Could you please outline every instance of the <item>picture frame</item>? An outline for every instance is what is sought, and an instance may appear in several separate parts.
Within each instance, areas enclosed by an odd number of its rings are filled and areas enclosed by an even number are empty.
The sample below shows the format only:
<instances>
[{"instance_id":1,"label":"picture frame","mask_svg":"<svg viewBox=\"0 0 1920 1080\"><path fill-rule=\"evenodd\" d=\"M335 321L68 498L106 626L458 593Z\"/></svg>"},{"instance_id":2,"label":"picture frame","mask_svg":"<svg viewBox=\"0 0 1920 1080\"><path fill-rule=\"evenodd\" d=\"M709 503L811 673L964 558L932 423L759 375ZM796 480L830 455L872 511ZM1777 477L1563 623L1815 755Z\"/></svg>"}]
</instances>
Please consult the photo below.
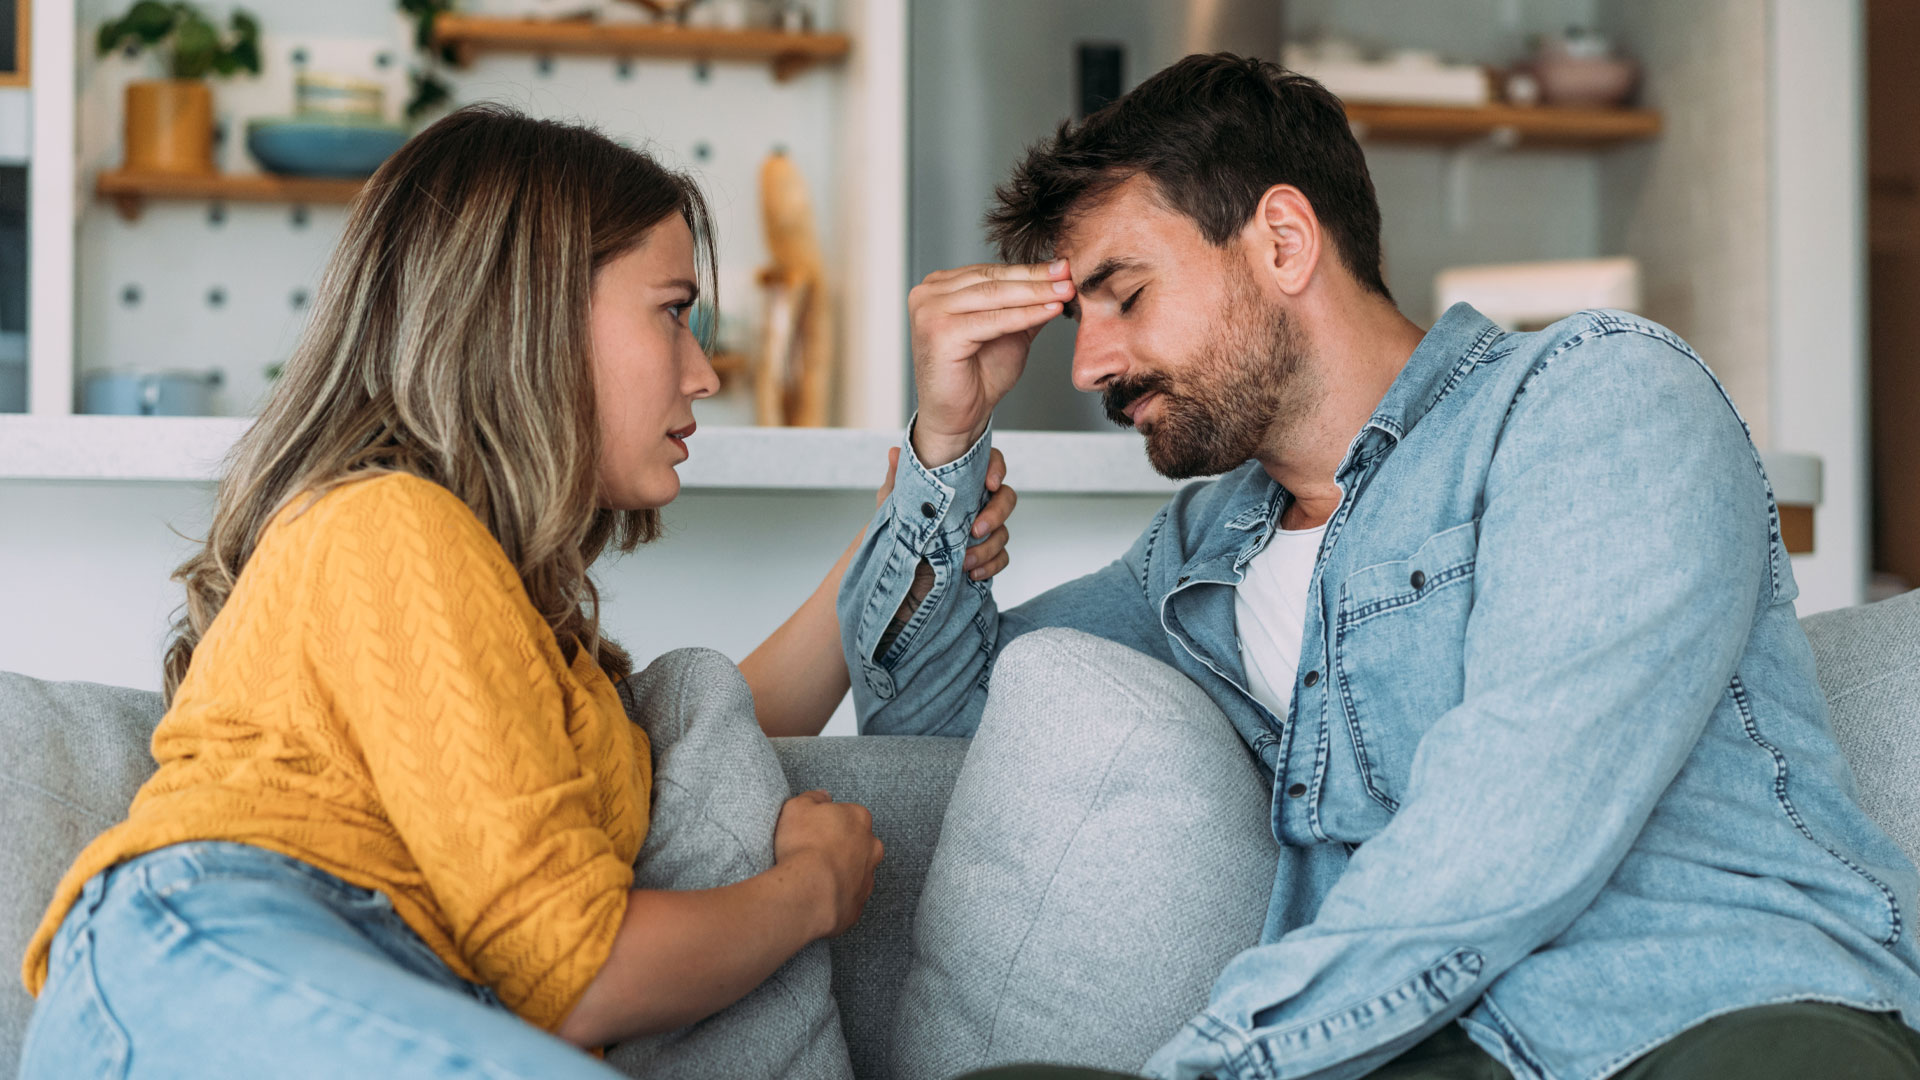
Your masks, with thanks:
<instances>
[{"instance_id":1,"label":"picture frame","mask_svg":"<svg viewBox=\"0 0 1920 1080\"><path fill-rule=\"evenodd\" d=\"M0 0L0 87L25 87L30 85L30 54L31 48L30 15L31 0Z\"/></svg>"}]
</instances>

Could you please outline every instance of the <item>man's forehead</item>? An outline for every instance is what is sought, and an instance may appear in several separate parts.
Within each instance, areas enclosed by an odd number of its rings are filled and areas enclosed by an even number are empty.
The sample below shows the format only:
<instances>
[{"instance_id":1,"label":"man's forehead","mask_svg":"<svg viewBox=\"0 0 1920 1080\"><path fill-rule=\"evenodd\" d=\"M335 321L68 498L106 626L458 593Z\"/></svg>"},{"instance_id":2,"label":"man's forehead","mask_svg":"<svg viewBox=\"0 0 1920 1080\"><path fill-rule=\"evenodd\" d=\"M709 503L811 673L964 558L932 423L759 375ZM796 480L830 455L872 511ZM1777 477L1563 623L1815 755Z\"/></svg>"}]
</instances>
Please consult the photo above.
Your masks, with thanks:
<instances>
[{"instance_id":1,"label":"man's forehead","mask_svg":"<svg viewBox=\"0 0 1920 1080\"><path fill-rule=\"evenodd\" d=\"M1054 256L1070 260L1073 279L1080 281L1098 265L1110 259L1136 263L1147 262L1153 254L1188 242L1205 242L1196 225L1189 217L1167 206L1152 189L1151 181L1137 176L1094 199L1068 219L1055 246Z\"/></svg>"}]
</instances>

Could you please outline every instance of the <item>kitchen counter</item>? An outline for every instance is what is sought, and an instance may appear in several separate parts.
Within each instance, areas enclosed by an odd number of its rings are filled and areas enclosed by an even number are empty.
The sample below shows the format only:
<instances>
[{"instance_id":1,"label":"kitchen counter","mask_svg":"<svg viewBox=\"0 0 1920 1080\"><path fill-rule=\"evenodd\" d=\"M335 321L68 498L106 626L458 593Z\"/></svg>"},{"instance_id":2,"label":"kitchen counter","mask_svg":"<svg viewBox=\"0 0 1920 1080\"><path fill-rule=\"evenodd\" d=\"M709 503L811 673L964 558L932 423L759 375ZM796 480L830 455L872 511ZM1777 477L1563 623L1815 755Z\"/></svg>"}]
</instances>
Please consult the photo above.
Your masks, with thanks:
<instances>
[{"instance_id":1,"label":"kitchen counter","mask_svg":"<svg viewBox=\"0 0 1920 1080\"><path fill-rule=\"evenodd\" d=\"M45 417L0 415L0 480L97 480L208 483L217 478L220 461L252 421L245 418L184 418L92 416ZM883 476L886 451L899 438L895 431L712 427L699 430L690 442L691 459L679 469L686 490L872 490ZM994 439L1009 461L1009 480L1022 494L1168 494L1179 486L1151 471L1135 434L1000 431ZM1809 454L1763 453L1780 504L1810 508L1822 501L1822 462Z\"/></svg>"}]
</instances>

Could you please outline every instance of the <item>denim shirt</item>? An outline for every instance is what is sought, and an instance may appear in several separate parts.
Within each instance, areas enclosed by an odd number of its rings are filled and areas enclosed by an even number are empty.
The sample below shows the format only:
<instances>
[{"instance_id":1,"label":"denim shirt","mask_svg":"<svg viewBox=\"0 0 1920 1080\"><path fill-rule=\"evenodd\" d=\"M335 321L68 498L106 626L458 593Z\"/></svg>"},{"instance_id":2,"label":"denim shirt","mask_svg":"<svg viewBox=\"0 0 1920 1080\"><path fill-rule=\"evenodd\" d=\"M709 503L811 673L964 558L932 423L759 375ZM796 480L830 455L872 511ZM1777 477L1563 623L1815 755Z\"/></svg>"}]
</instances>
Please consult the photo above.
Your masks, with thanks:
<instances>
[{"instance_id":1,"label":"denim shirt","mask_svg":"<svg viewBox=\"0 0 1920 1080\"><path fill-rule=\"evenodd\" d=\"M1424 338L1338 466L1343 499L1329 521L1315 567L1289 716L1274 716L1249 694L1236 637L1234 589L1274 531L1290 496L1255 463L1179 491L1119 561L1005 612L959 569L971 519L983 504L989 434L958 461L929 471L905 448L898 480L844 578L838 608L863 732L968 735L979 721L996 652L1028 629L1070 625L1169 662L1211 694L1273 777L1272 829L1283 851L1261 942L1229 962L1207 1004L1146 1066L1155 1077L1359 1077L1452 1021L1521 1079L1590 1080L1611 1074L1683 1030L1734 1009L1805 999L1891 1012L1920 1027L1920 954L1905 923L1920 887L1913 864L1860 809L1792 603L1796 592L1770 488L1744 423L1701 359L1671 331L1623 312L1585 312L1536 333L1505 333L1465 304L1453 307ZM933 590L884 652L878 646L922 559L934 569Z\"/></svg>"}]
</instances>

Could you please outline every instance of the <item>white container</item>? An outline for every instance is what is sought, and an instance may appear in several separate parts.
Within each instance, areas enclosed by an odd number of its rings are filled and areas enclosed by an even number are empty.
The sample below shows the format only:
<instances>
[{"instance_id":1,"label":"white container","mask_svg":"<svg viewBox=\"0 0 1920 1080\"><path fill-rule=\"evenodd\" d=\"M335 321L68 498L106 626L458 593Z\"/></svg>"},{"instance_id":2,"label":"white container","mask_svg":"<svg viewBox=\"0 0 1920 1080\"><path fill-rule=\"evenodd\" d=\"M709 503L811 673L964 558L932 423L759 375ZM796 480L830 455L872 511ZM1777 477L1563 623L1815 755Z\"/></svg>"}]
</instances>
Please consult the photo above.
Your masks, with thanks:
<instances>
[{"instance_id":1,"label":"white container","mask_svg":"<svg viewBox=\"0 0 1920 1080\"><path fill-rule=\"evenodd\" d=\"M0 413L25 413L27 406L27 359L26 336L24 332L0 331Z\"/></svg>"},{"instance_id":2,"label":"white container","mask_svg":"<svg viewBox=\"0 0 1920 1080\"><path fill-rule=\"evenodd\" d=\"M1642 304L1640 267L1636 259L1624 257L1548 261L1456 267L1441 271L1435 278L1436 316L1460 301L1469 303L1493 321L1507 329L1536 329L1582 310L1603 308L1636 312Z\"/></svg>"},{"instance_id":3,"label":"white container","mask_svg":"<svg viewBox=\"0 0 1920 1080\"><path fill-rule=\"evenodd\" d=\"M32 140L31 115L31 92L25 88L0 88L0 165L23 165L29 162Z\"/></svg>"},{"instance_id":4,"label":"white container","mask_svg":"<svg viewBox=\"0 0 1920 1080\"><path fill-rule=\"evenodd\" d=\"M1344 102L1441 106L1482 106L1493 100L1489 75L1478 65L1444 63L1436 53L1406 49L1378 60L1364 59L1354 47L1339 42L1315 46L1287 45L1283 52L1285 67L1314 79Z\"/></svg>"}]
</instances>

